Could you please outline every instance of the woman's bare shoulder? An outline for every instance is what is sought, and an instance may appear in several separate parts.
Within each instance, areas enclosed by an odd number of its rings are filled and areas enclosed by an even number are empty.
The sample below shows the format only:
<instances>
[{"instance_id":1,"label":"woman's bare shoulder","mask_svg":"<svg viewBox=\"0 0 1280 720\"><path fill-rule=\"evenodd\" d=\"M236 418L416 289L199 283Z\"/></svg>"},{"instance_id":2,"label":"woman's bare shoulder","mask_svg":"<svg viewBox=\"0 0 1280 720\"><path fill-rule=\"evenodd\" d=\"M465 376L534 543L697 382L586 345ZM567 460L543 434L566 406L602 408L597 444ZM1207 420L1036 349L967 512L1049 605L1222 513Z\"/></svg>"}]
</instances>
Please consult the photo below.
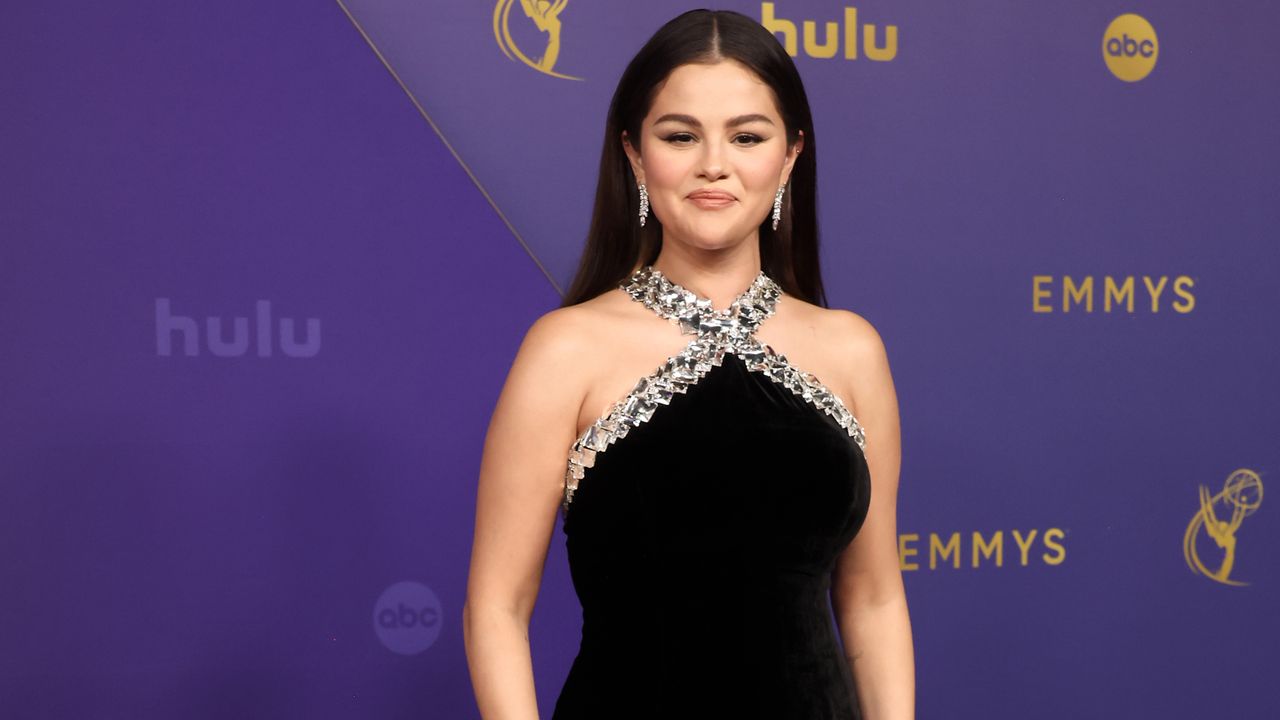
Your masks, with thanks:
<instances>
[{"instance_id":1,"label":"woman's bare shoulder","mask_svg":"<svg viewBox=\"0 0 1280 720\"><path fill-rule=\"evenodd\" d=\"M881 335L873 324L861 314L844 308L822 308L823 315L832 335L846 352L851 352L856 356L863 357L884 353L884 347Z\"/></svg>"},{"instance_id":2,"label":"woman's bare shoulder","mask_svg":"<svg viewBox=\"0 0 1280 720\"><path fill-rule=\"evenodd\" d=\"M821 345L829 356L825 364L836 369L837 376L832 379L855 400L877 390L875 386L882 382L875 379L884 377L888 372L886 350L880 334L875 326L861 314L845 308L827 308L793 298L789 298L802 325L810 328L824 339Z\"/></svg>"},{"instance_id":3,"label":"woman's bare shoulder","mask_svg":"<svg viewBox=\"0 0 1280 720\"><path fill-rule=\"evenodd\" d=\"M888 406L896 406L896 397L886 347L879 331L867 318L851 310L840 308L830 308L823 311L827 325L832 349L840 355L837 366L843 370L843 376L840 380L853 400L860 420L878 422Z\"/></svg>"},{"instance_id":4,"label":"woman's bare shoulder","mask_svg":"<svg viewBox=\"0 0 1280 720\"><path fill-rule=\"evenodd\" d=\"M594 349L600 346L600 334L608 330L620 313L618 298L621 294L609 291L591 299L574 305L555 308L538 317L530 326L526 332L517 357L524 356L530 361L554 367L561 366L570 361L580 362L591 357Z\"/></svg>"},{"instance_id":5,"label":"woman's bare shoulder","mask_svg":"<svg viewBox=\"0 0 1280 720\"><path fill-rule=\"evenodd\" d=\"M832 340L828 345L837 351L843 353L853 350L861 354L882 350L883 346L879 333L869 320L854 311L842 308L827 308L787 295L787 303L791 306L800 323L818 330L823 336Z\"/></svg>"}]
</instances>

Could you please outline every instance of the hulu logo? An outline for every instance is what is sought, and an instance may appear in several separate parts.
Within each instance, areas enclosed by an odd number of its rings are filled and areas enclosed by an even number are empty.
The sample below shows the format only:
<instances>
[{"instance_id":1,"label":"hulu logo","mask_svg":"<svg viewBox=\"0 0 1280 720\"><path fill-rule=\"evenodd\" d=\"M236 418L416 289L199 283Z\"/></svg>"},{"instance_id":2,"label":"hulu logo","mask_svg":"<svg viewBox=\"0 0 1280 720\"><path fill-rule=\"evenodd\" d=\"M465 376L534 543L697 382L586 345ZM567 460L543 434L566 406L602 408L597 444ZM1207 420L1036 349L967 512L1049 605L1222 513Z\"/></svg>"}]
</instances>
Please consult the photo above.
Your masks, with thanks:
<instances>
[{"instance_id":1,"label":"hulu logo","mask_svg":"<svg viewBox=\"0 0 1280 720\"><path fill-rule=\"evenodd\" d=\"M843 58L850 60L858 59L860 50L866 58L876 61L890 61L896 57L898 48L898 27L893 25L885 25L883 44L877 44L877 25L865 24L861 26L861 39L859 35L858 10L847 6L843 11L843 29L840 22L824 22L824 37L821 44L817 38L818 22L813 20L802 20L804 54L813 58L834 58L843 46ZM766 2L761 4L761 24L773 34L782 33L782 43L790 56L798 56L796 21L776 17L774 3Z\"/></svg>"},{"instance_id":2,"label":"hulu logo","mask_svg":"<svg viewBox=\"0 0 1280 720\"><path fill-rule=\"evenodd\" d=\"M172 356L175 337L182 346L182 354L189 357L199 356L202 343L211 355L218 357L245 357L249 352L251 339L258 358L273 357L278 337L278 349L283 356L298 358L314 357L320 349L320 319L306 318L306 339L298 340L294 318L282 317L273 325L271 301L257 299L252 334L249 317L239 316L230 318L228 331L221 316L211 316L204 319L203 344L201 340L201 326L195 318L172 314L169 298L155 298L155 315L156 351L159 356Z\"/></svg>"}]
</instances>

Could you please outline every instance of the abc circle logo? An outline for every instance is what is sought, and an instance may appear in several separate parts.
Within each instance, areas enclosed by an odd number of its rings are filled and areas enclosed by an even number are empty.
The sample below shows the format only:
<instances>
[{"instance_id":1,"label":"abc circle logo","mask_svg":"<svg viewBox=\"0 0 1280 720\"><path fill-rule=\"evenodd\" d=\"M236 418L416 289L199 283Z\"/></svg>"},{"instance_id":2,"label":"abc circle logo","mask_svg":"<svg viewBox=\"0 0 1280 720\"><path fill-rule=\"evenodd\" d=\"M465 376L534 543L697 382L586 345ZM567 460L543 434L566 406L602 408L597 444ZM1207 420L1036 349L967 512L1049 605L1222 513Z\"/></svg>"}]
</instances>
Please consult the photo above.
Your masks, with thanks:
<instances>
[{"instance_id":1,"label":"abc circle logo","mask_svg":"<svg viewBox=\"0 0 1280 720\"><path fill-rule=\"evenodd\" d=\"M1156 63L1159 48L1155 30L1146 19L1136 14L1126 13L1115 18L1109 25L1104 33L1102 48L1104 60L1109 70L1120 80L1134 82L1141 80L1150 74Z\"/></svg>"},{"instance_id":2,"label":"abc circle logo","mask_svg":"<svg viewBox=\"0 0 1280 720\"><path fill-rule=\"evenodd\" d=\"M391 585L382 593L375 604L373 619L375 633L386 648L398 654L413 655L423 652L433 644L440 634L442 615L440 601L434 592L424 584L412 581L402 581Z\"/></svg>"}]
</instances>

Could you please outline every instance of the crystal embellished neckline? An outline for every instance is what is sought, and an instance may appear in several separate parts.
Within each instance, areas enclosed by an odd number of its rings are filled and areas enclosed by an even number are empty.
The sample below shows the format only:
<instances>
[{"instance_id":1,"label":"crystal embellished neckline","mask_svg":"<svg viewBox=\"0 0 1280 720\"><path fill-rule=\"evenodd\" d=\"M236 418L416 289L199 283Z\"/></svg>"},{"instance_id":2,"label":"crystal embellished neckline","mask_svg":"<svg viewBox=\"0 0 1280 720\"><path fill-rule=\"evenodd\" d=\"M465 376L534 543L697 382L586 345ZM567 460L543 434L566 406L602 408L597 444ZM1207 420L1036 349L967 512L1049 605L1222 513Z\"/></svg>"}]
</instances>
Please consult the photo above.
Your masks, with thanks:
<instances>
[{"instance_id":1,"label":"crystal embellished neckline","mask_svg":"<svg viewBox=\"0 0 1280 720\"><path fill-rule=\"evenodd\" d=\"M721 336L727 334L739 337L750 335L763 320L773 314L778 299L782 294L781 288L761 269L751 283L723 310L714 309L711 299L699 295L673 281L652 265L644 265L618 286L664 318L678 323L683 334L712 335Z\"/></svg>"},{"instance_id":2,"label":"crystal embellished neckline","mask_svg":"<svg viewBox=\"0 0 1280 720\"><path fill-rule=\"evenodd\" d=\"M753 336L761 321L773 314L782 289L762 271L726 310L715 310L711 301L675 283L650 265L642 266L617 286L661 316L679 325L683 334L697 335L685 348L639 380L629 394L614 402L607 411L582 433L569 449L565 475L563 507L568 531L567 513L579 482L595 464L597 455L652 417L659 407L669 405L676 395L683 394L724 361L727 354L736 355L747 371L759 373L803 399L817 410L831 416L861 450L865 450L865 432L843 402L814 376L791 365L787 358Z\"/></svg>"},{"instance_id":3,"label":"crystal embellished neckline","mask_svg":"<svg viewBox=\"0 0 1280 720\"><path fill-rule=\"evenodd\" d=\"M647 271L655 284L665 290L669 290L682 296L687 301L702 306L724 315L731 315L735 305L741 304L743 300L752 299L752 294L759 295L757 291L766 279L772 282L761 269L746 289L735 297L728 308L719 311L715 310L710 299L684 287L672 280L653 265L647 265L637 273Z\"/></svg>"}]
</instances>

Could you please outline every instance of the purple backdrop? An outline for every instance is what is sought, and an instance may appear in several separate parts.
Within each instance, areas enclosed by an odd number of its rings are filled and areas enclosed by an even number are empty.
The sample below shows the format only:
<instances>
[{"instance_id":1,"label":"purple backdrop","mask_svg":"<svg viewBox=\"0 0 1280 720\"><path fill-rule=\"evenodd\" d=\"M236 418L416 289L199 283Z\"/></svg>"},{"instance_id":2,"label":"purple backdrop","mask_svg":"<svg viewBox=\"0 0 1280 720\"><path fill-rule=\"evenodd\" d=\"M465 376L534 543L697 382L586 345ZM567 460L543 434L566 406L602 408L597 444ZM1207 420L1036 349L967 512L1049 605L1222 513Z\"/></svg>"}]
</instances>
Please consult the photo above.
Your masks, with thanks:
<instances>
[{"instance_id":1,"label":"purple backdrop","mask_svg":"<svg viewBox=\"0 0 1280 720\"><path fill-rule=\"evenodd\" d=\"M231 3L215 5L44 2L15 9L0 29L4 203L0 231L0 716L18 718L475 717L460 630L482 435L515 349L531 321L555 306L572 273L589 217L606 105L623 65L654 30L689 3L569 3L551 45L515 0ZM1272 4L820 2L722 3L796 36L796 58L816 115L825 270L833 305L860 312L881 330L893 364L903 423L899 542L914 622L920 718L1270 717L1278 648L1280 510L1260 497L1279 461L1277 231L1280 227L1280 95L1273 90L1280 8ZM557 525L531 633L540 706L547 716L578 644L579 618ZM1202 485L1234 564L1203 525ZM821 42L835 22L830 50L804 44L806 21ZM1132 291L1108 306L1108 286Z\"/></svg>"}]
</instances>

